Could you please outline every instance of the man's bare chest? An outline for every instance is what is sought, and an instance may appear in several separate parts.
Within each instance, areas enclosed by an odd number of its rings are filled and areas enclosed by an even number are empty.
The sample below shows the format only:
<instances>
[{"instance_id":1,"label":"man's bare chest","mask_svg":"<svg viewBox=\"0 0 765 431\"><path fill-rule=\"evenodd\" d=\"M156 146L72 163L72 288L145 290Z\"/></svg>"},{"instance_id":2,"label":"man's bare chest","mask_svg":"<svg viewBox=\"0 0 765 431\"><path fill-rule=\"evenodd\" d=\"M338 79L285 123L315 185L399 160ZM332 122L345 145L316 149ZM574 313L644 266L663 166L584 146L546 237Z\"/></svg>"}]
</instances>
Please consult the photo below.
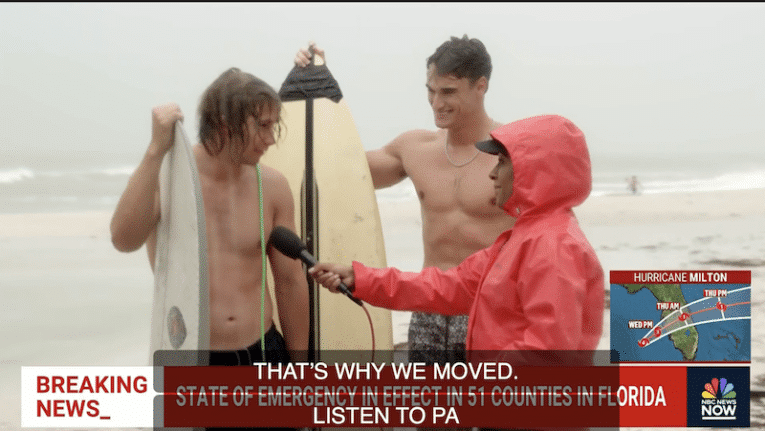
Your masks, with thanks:
<instances>
[{"instance_id":1,"label":"man's bare chest","mask_svg":"<svg viewBox=\"0 0 765 431\"><path fill-rule=\"evenodd\" d=\"M491 204L494 196L493 183L488 176L491 168L478 165L469 169L440 166L433 164L430 169L425 168L425 164L422 169L414 170L409 175L415 187L423 209L427 211L459 211L471 215L493 214L497 209Z\"/></svg>"},{"instance_id":2,"label":"man's bare chest","mask_svg":"<svg viewBox=\"0 0 765 431\"><path fill-rule=\"evenodd\" d=\"M261 218L258 193L243 193L239 190L227 190L203 185L203 194L205 205L205 216L208 247L211 251L215 250L243 257L261 255L261 223L263 227L264 236L269 235L270 229L267 204L263 214Z\"/></svg>"}]
</instances>

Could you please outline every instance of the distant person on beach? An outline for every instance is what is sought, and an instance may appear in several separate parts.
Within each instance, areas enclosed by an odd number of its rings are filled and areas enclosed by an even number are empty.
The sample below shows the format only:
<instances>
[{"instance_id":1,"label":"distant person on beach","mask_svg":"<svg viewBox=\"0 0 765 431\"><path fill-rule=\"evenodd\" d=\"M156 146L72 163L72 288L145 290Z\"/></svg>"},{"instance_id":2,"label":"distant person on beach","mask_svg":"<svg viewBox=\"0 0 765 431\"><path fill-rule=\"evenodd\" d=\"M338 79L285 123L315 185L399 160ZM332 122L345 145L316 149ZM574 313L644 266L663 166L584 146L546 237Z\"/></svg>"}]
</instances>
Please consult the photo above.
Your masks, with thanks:
<instances>
[{"instance_id":1,"label":"distant person on beach","mask_svg":"<svg viewBox=\"0 0 765 431\"><path fill-rule=\"evenodd\" d=\"M489 132L501 125L486 114L484 102L492 69L491 57L480 40L454 37L440 45L426 61L426 87L437 130L413 130L405 132L383 147L366 153L375 189L392 186L408 177L414 184L421 204L424 259L423 266L447 270L456 266L473 253L490 245L500 233L512 227L514 219L492 204L493 188L485 179L494 164L494 158L475 149L475 142L489 138ZM456 315L450 310L441 314L432 314L418 311L412 314L408 337L409 361L431 363L464 359L467 315ZM324 58L324 51L313 44L309 48L301 49L294 60L297 66L306 66L311 62L312 52Z\"/></svg>"},{"instance_id":2,"label":"distant person on beach","mask_svg":"<svg viewBox=\"0 0 765 431\"><path fill-rule=\"evenodd\" d=\"M199 142L193 149L199 173L205 211L209 280L210 358L211 365L251 365L255 362L285 363L308 350L308 311L307 282L300 262L287 257L273 249L266 250L276 282L275 294L283 336L274 327L271 301L264 279L261 234L261 219L266 239L277 224L294 229L294 203L286 178L274 169L258 164L260 158L274 142L280 121L281 103L277 93L265 82L236 68L231 68L218 77L204 92L199 107ZM156 250L156 230L160 218L159 173L163 158L173 145L175 123L184 119L177 104L166 104L152 109L152 138L143 158L122 195L111 221L112 242L117 250L125 252L135 251L146 243L150 263L153 270ZM259 182L262 183L262 218L260 212ZM265 343L266 359L261 356L261 343ZM261 294L265 294L265 305L261 313Z\"/></svg>"},{"instance_id":3,"label":"distant person on beach","mask_svg":"<svg viewBox=\"0 0 765 431\"><path fill-rule=\"evenodd\" d=\"M630 191L633 195L638 193L641 186L636 176L635 177L634 175L627 179L628 185L628 187Z\"/></svg>"},{"instance_id":4,"label":"distant person on beach","mask_svg":"<svg viewBox=\"0 0 765 431\"><path fill-rule=\"evenodd\" d=\"M508 216L517 218L514 227L502 233L491 246L474 253L450 271L431 266L418 273L402 272L394 268L374 269L354 261L351 267L321 262L309 271L317 281L334 292L341 281L354 291L355 296L373 305L396 310L411 310L456 314L469 313L467 347L469 360L491 360L488 351L501 355L519 351L556 350L595 351L601 334L604 311L604 275L597 256L581 230L572 209L588 198L592 183L590 158L583 133L567 119L552 114L524 119L503 126L491 132L491 140L476 143L478 150L495 156L496 165L489 175L495 192L493 200Z\"/></svg>"}]
</instances>

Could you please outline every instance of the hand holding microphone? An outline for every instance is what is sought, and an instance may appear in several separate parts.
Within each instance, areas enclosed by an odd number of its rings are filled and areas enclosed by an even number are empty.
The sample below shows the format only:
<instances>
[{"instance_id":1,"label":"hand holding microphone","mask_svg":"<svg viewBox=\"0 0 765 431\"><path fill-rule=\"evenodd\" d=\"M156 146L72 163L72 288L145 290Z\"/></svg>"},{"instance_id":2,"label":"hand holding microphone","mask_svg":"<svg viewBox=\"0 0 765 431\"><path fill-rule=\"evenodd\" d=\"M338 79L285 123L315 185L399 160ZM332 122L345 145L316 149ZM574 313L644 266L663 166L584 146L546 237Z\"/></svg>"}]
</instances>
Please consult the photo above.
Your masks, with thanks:
<instances>
[{"instance_id":1,"label":"hand holding microphone","mask_svg":"<svg viewBox=\"0 0 765 431\"><path fill-rule=\"evenodd\" d=\"M308 270L309 274L320 284L334 292L341 292L345 293L344 288L350 290L347 286L354 286L354 276L353 267L327 263L318 263Z\"/></svg>"},{"instance_id":2,"label":"hand holding microphone","mask_svg":"<svg viewBox=\"0 0 765 431\"><path fill-rule=\"evenodd\" d=\"M360 306L362 305L362 301L354 297L344 281L351 285L354 283L353 271L352 267L323 263L318 263L314 257L309 253L306 246L297 235L288 229L281 226L278 226L273 229L269 239L269 243L285 256L303 261L309 269L309 274L318 282L332 291L336 292L339 291L343 293Z\"/></svg>"}]
</instances>

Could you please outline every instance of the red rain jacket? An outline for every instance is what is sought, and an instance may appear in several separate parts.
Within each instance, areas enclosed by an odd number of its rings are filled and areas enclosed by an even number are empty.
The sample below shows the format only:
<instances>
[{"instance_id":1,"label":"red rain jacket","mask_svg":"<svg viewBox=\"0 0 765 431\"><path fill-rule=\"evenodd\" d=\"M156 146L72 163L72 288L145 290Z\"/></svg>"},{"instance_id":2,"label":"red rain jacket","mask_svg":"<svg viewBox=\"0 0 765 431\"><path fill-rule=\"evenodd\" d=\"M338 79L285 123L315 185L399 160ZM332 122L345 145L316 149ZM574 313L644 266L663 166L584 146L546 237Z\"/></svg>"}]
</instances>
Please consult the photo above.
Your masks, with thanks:
<instances>
[{"instance_id":1,"label":"red rain jacket","mask_svg":"<svg viewBox=\"0 0 765 431\"><path fill-rule=\"evenodd\" d=\"M494 130L490 135L507 149L514 169L513 193L503 207L510 215L518 217L514 227L500 235L492 246L474 253L456 267L446 271L426 267L421 273L405 273L393 268L374 270L354 261L355 295L373 305L391 309L432 312L450 315L469 314L466 345L468 351L561 350L595 350L601 334L604 308L604 280L602 268L593 249L580 229L572 208L585 200L591 189L591 163L583 134L573 123L559 116L540 116L517 121Z\"/></svg>"}]
</instances>

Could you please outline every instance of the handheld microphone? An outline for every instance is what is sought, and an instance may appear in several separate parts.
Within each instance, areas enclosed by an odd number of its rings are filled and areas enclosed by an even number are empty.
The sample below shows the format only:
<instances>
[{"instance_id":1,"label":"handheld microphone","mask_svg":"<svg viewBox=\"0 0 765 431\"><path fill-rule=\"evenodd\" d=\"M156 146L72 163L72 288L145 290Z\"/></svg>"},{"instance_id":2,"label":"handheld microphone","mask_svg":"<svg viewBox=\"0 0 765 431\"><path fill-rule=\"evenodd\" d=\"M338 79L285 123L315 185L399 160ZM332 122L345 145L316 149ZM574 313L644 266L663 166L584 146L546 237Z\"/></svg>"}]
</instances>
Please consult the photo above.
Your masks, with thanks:
<instances>
[{"instance_id":1,"label":"handheld microphone","mask_svg":"<svg viewBox=\"0 0 765 431\"><path fill-rule=\"evenodd\" d=\"M299 259L305 263L309 268L314 266L317 262L315 258L311 255L306 246L295 233L282 226L276 226L273 230L269 238L269 243L275 247L282 254L293 259ZM358 305L362 306L362 301L354 297L347 286L341 282L338 288L341 292L347 296Z\"/></svg>"}]
</instances>

